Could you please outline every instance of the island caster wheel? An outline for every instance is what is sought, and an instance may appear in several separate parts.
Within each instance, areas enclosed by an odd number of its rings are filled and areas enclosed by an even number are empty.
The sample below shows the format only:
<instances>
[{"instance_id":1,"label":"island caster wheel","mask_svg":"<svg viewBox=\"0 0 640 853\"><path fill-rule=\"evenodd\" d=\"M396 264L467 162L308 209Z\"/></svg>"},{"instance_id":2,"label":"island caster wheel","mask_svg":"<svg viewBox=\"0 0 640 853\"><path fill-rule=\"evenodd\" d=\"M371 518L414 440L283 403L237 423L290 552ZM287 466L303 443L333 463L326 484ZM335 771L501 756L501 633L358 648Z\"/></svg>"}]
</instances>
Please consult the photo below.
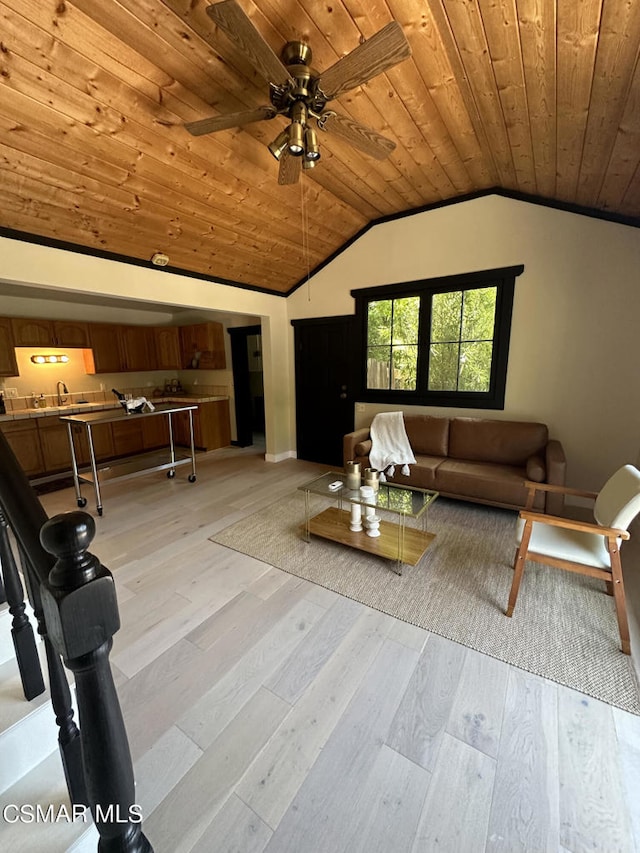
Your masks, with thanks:
<instances>
[{"instance_id":1,"label":"island caster wheel","mask_svg":"<svg viewBox=\"0 0 640 853\"><path fill-rule=\"evenodd\" d=\"M188 476L188 480L191 484L192 483L196 481L196 475L194 474L192 474Z\"/></svg>"},{"instance_id":2,"label":"island caster wheel","mask_svg":"<svg viewBox=\"0 0 640 853\"><path fill-rule=\"evenodd\" d=\"M171 470L167 471L167 478L172 479L176 476L175 470Z\"/></svg>"},{"instance_id":3,"label":"island caster wheel","mask_svg":"<svg viewBox=\"0 0 640 853\"><path fill-rule=\"evenodd\" d=\"M77 504L79 508L84 508L87 504L87 499L83 497L77 499Z\"/></svg>"}]
</instances>

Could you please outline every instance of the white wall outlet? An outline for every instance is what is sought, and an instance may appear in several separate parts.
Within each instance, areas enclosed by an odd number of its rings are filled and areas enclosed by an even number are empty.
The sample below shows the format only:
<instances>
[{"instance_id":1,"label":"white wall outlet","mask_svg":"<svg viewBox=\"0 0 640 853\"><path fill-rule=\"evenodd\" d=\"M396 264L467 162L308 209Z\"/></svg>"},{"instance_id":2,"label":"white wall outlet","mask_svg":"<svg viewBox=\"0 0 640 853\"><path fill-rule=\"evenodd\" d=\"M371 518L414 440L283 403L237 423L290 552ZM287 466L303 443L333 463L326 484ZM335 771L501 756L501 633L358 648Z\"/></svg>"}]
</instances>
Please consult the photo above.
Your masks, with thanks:
<instances>
[{"instance_id":1,"label":"white wall outlet","mask_svg":"<svg viewBox=\"0 0 640 853\"><path fill-rule=\"evenodd\" d=\"M100 382L100 391L105 391L105 384L104 382Z\"/></svg>"},{"instance_id":2,"label":"white wall outlet","mask_svg":"<svg viewBox=\"0 0 640 853\"><path fill-rule=\"evenodd\" d=\"M14 399L18 397L18 393L17 388L11 388L7 387L4 392L7 398L10 399L14 398Z\"/></svg>"}]
</instances>

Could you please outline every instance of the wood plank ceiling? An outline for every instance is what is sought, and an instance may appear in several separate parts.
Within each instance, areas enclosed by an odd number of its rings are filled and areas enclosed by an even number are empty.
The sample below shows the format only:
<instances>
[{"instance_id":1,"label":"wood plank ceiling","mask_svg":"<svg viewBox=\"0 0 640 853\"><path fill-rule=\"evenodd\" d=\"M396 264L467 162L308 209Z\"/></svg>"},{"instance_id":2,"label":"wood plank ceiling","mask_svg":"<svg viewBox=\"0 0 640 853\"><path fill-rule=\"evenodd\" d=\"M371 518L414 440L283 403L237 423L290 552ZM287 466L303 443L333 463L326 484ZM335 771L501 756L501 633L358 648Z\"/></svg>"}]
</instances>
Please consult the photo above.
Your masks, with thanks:
<instances>
[{"instance_id":1,"label":"wood plank ceiling","mask_svg":"<svg viewBox=\"0 0 640 853\"><path fill-rule=\"evenodd\" d=\"M412 58L340 98L331 106L393 139L398 147L386 161L378 162L328 134L320 135L322 161L295 186L278 186L278 166L266 146L286 123L282 117L197 138L187 133L181 123L269 103L266 85L209 17L203 0L2 0L0 39L0 227L147 261L155 251L170 255L170 266L283 294L373 220L494 187L623 216L640 225L640 2L633 0L238 0L276 54L287 40L300 39L313 47L313 66L322 71L395 18L402 26L412 48Z\"/></svg>"}]
</instances>

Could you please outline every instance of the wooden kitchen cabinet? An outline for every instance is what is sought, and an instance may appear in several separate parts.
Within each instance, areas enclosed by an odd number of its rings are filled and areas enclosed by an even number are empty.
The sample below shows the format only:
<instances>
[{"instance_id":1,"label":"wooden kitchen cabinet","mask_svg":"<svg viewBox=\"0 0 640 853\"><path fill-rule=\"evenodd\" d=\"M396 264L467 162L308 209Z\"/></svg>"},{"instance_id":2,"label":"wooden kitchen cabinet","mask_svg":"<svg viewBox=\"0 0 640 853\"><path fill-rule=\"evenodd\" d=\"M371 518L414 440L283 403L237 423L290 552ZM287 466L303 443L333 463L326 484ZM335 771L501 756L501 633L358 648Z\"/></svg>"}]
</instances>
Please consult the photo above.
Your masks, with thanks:
<instances>
[{"instance_id":1,"label":"wooden kitchen cabinet","mask_svg":"<svg viewBox=\"0 0 640 853\"><path fill-rule=\"evenodd\" d=\"M166 370L180 369L182 365L180 345L180 332L178 327L154 327L155 348L156 360L156 368Z\"/></svg>"},{"instance_id":2,"label":"wooden kitchen cabinet","mask_svg":"<svg viewBox=\"0 0 640 853\"><path fill-rule=\"evenodd\" d=\"M229 446L231 441L230 434L229 400L203 402L199 406L199 423L201 434L202 445L208 450Z\"/></svg>"},{"instance_id":3,"label":"wooden kitchen cabinet","mask_svg":"<svg viewBox=\"0 0 640 853\"><path fill-rule=\"evenodd\" d=\"M144 448L144 441L143 424L146 419L138 418L132 418L129 420L118 421L111 424L112 429L114 449L117 456L128 456L143 452Z\"/></svg>"},{"instance_id":4,"label":"wooden kitchen cabinet","mask_svg":"<svg viewBox=\"0 0 640 853\"><path fill-rule=\"evenodd\" d=\"M77 321L65 321L31 318L11 318L12 327L15 346L35 346L39 347L50 346L77 348L84 348L89 346L88 324Z\"/></svg>"},{"instance_id":5,"label":"wooden kitchen cabinet","mask_svg":"<svg viewBox=\"0 0 640 853\"><path fill-rule=\"evenodd\" d=\"M85 359L85 368L88 374L99 373L112 373L124 371L120 342L120 327L113 324L91 324L89 326L90 358Z\"/></svg>"},{"instance_id":6,"label":"wooden kitchen cabinet","mask_svg":"<svg viewBox=\"0 0 640 853\"><path fill-rule=\"evenodd\" d=\"M12 324L10 318L0 318L0 376L18 376L19 374L15 352L15 346L12 328Z\"/></svg>"},{"instance_id":7,"label":"wooden kitchen cabinet","mask_svg":"<svg viewBox=\"0 0 640 853\"><path fill-rule=\"evenodd\" d=\"M71 457L67 426L55 417L43 417L36 420L44 465L44 470L48 473L67 470L71 470ZM78 445L76 440L76 452L79 465L81 463Z\"/></svg>"},{"instance_id":8,"label":"wooden kitchen cabinet","mask_svg":"<svg viewBox=\"0 0 640 853\"><path fill-rule=\"evenodd\" d=\"M134 372L151 370L155 369L157 361L154 328L142 326L125 326L120 328L120 342L122 353L123 370Z\"/></svg>"},{"instance_id":9,"label":"wooden kitchen cabinet","mask_svg":"<svg viewBox=\"0 0 640 853\"><path fill-rule=\"evenodd\" d=\"M60 421L55 416L37 418L37 423L45 473L72 470L72 466L67 424ZM98 424L92 428L92 438L96 460L100 462L114 457L114 448L111 424ZM80 424L72 424L73 437L76 459L78 466L85 466L89 464L90 455L86 428Z\"/></svg>"},{"instance_id":10,"label":"wooden kitchen cabinet","mask_svg":"<svg viewBox=\"0 0 640 853\"><path fill-rule=\"evenodd\" d=\"M196 448L207 451L228 446L230 442L229 404L227 400L198 403L198 408L193 412L194 442ZM175 441L178 446L190 447L189 423L187 411L174 415L174 423Z\"/></svg>"},{"instance_id":11,"label":"wooden kitchen cabinet","mask_svg":"<svg viewBox=\"0 0 640 853\"><path fill-rule=\"evenodd\" d=\"M49 319L26 318L12 318L11 321L15 346L34 346L38 347L55 345L53 324Z\"/></svg>"},{"instance_id":12,"label":"wooden kitchen cabinet","mask_svg":"<svg viewBox=\"0 0 640 853\"><path fill-rule=\"evenodd\" d=\"M86 348L90 346L89 335L89 326L87 323L75 321L63 321L53 320L53 330L55 345L59 347L82 348Z\"/></svg>"},{"instance_id":13,"label":"wooden kitchen cabinet","mask_svg":"<svg viewBox=\"0 0 640 853\"><path fill-rule=\"evenodd\" d=\"M0 427L25 474L31 476L43 473L44 465L36 423L36 419L24 419L26 420L8 421L0 423Z\"/></svg>"},{"instance_id":14,"label":"wooden kitchen cabinet","mask_svg":"<svg viewBox=\"0 0 640 853\"><path fill-rule=\"evenodd\" d=\"M149 417L142 420L143 447L145 451L160 448L168 447L169 443L168 417Z\"/></svg>"},{"instance_id":15,"label":"wooden kitchen cabinet","mask_svg":"<svg viewBox=\"0 0 640 853\"><path fill-rule=\"evenodd\" d=\"M224 369L226 365L224 338L224 329L222 323L212 322L179 327L180 333L183 368L191 367L195 357L198 361L197 366L202 369Z\"/></svg>"}]
</instances>

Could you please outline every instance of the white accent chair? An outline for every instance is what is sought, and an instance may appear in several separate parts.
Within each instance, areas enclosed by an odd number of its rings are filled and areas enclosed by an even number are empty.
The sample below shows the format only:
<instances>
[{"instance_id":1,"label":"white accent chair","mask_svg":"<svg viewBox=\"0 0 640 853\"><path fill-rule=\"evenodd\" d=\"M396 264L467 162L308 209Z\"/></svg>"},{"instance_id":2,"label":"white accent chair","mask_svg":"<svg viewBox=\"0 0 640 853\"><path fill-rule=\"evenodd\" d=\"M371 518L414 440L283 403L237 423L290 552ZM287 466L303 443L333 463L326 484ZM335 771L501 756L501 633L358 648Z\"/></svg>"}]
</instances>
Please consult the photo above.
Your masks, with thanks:
<instances>
[{"instance_id":1,"label":"white accent chair","mask_svg":"<svg viewBox=\"0 0 640 853\"><path fill-rule=\"evenodd\" d=\"M622 650L626 654L630 654L630 642L620 555L621 541L630 538L628 527L640 510L640 471L631 465L625 465L610 478L599 493L587 492L571 488L527 481L528 497L525 509L520 512L518 524L518 544L514 565L514 574L506 614L512 617L526 561L537 562L604 580L608 593L614 596ZM584 522L535 512L531 509L536 491L540 489L570 495L596 499L593 510L594 522Z\"/></svg>"}]
</instances>

